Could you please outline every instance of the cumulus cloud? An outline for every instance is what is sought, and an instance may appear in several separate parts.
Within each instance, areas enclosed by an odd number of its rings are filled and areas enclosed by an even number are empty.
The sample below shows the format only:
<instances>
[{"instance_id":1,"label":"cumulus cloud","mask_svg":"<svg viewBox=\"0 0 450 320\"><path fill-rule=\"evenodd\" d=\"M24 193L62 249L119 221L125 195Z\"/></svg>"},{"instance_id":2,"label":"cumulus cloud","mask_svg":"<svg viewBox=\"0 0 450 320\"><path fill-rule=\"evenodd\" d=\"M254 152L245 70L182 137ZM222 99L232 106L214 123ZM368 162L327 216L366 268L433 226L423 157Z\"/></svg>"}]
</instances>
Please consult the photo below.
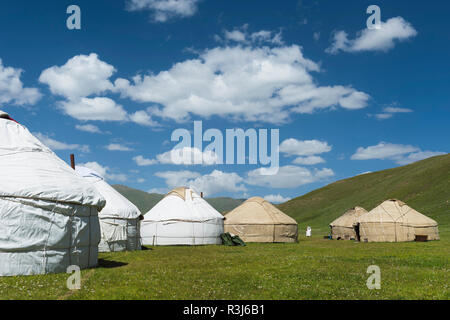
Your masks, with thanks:
<instances>
[{"instance_id":1,"label":"cumulus cloud","mask_svg":"<svg viewBox=\"0 0 450 320\"><path fill-rule=\"evenodd\" d=\"M401 165L404 165L416 162L422 160L432 157L445 154L447 153L443 152L423 151L418 151L420 152L415 152L408 155L407 156L396 159L396 162Z\"/></svg>"},{"instance_id":2,"label":"cumulus cloud","mask_svg":"<svg viewBox=\"0 0 450 320\"><path fill-rule=\"evenodd\" d=\"M98 96L114 92L114 86L110 79L116 71L113 66L99 59L98 54L92 53L89 55L77 55L70 59L63 66L53 66L43 71L40 76L39 81L48 86L52 94L65 98L65 100L60 101L56 104L64 113L78 120L87 121L114 121L133 122L145 126L157 126L157 123L152 120L150 115L145 111L138 111L132 114L128 114L124 107L108 97Z\"/></svg>"},{"instance_id":3,"label":"cumulus cloud","mask_svg":"<svg viewBox=\"0 0 450 320\"><path fill-rule=\"evenodd\" d=\"M360 160L383 159L387 159L403 155L405 154L419 151L419 148L409 145L393 144L384 142L380 142L379 144L374 146L370 146L366 148L362 147L358 148L355 154L350 158L353 160Z\"/></svg>"},{"instance_id":4,"label":"cumulus cloud","mask_svg":"<svg viewBox=\"0 0 450 320\"><path fill-rule=\"evenodd\" d=\"M169 188L174 188L182 186L191 187L199 192L203 192L207 196L225 192L244 192L248 189L243 185L244 179L235 173L227 173L217 170L215 170L208 174L202 175L198 173L190 171L175 171L161 172L154 174L158 177L165 179Z\"/></svg>"},{"instance_id":5,"label":"cumulus cloud","mask_svg":"<svg viewBox=\"0 0 450 320\"><path fill-rule=\"evenodd\" d=\"M338 31L334 33L332 45L326 50L328 53L335 54L341 51L351 52L372 51L382 51L386 52L395 47L396 42L400 42L416 36L417 32L412 25L401 17L397 17L389 19L385 22L381 22L381 29L366 29L359 31L355 39L349 39L348 34L344 31Z\"/></svg>"},{"instance_id":6,"label":"cumulus cloud","mask_svg":"<svg viewBox=\"0 0 450 320\"><path fill-rule=\"evenodd\" d=\"M106 146L107 151L108 150L111 151L133 151L133 149L124 145L116 143L112 143Z\"/></svg>"},{"instance_id":7,"label":"cumulus cloud","mask_svg":"<svg viewBox=\"0 0 450 320\"><path fill-rule=\"evenodd\" d=\"M59 106L63 111L66 114L78 120L87 121L128 121L128 115L122 106L117 104L114 100L104 97L97 97L93 98L83 98L76 100L63 101L59 102Z\"/></svg>"},{"instance_id":8,"label":"cumulus cloud","mask_svg":"<svg viewBox=\"0 0 450 320\"><path fill-rule=\"evenodd\" d=\"M302 48L296 45L276 47L252 47L248 46L220 47L211 49L199 54L197 58L178 63L166 71L162 71L158 74L138 75L131 80L120 78L115 81L115 88L123 96L142 103L155 103L162 107L158 110L153 112L162 117L180 121L188 120L191 115L207 118L213 116L230 117L236 120L259 121L278 123L287 121L291 112L312 113L319 109L331 109L339 107L346 109L357 109L366 107L370 96L347 86L333 86L319 87L310 73L320 71L319 65L303 56Z\"/></svg>"},{"instance_id":9,"label":"cumulus cloud","mask_svg":"<svg viewBox=\"0 0 450 320\"><path fill-rule=\"evenodd\" d=\"M283 45L282 34L280 30L278 33L272 31L266 30L261 30L257 32L252 33L248 32L248 24L246 24L240 28L236 28L232 31L226 30L224 32L224 40L227 42L235 42L243 44L251 45L252 44L256 45L260 44ZM223 41L220 36L216 35L216 41Z\"/></svg>"},{"instance_id":10,"label":"cumulus cloud","mask_svg":"<svg viewBox=\"0 0 450 320\"><path fill-rule=\"evenodd\" d=\"M330 152L332 148L328 143L324 141L314 140L308 140L302 141L292 138L283 141L280 146L279 151L288 155L305 156L310 156Z\"/></svg>"},{"instance_id":11,"label":"cumulus cloud","mask_svg":"<svg viewBox=\"0 0 450 320\"><path fill-rule=\"evenodd\" d=\"M416 147L409 145L393 144L384 142L380 142L378 145L366 147L367 148L362 147L358 148L355 154L350 158L353 160L372 160L376 159L385 160L390 160L394 161L398 164L403 165L411 163L431 157L444 154L446 152L423 151Z\"/></svg>"},{"instance_id":12,"label":"cumulus cloud","mask_svg":"<svg viewBox=\"0 0 450 320\"><path fill-rule=\"evenodd\" d=\"M268 195L264 197L264 199L272 203L276 203L277 204L286 202L290 200L291 200L291 198L285 197L281 196L283 195L277 194L279 195Z\"/></svg>"},{"instance_id":13,"label":"cumulus cloud","mask_svg":"<svg viewBox=\"0 0 450 320\"><path fill-rule=\"evenodd\" d=\"M152 20L155 22L165 22L171 19L179 17L182 18L193 16L197 11L197 7L199 0L128 0L126 6L127 10L132 11L138 11L147 10L151 12L152 16Z\"/></svg>"},{"instance_id":14,"label":"cumulus cloud","mask_svg":"<svg viewBox=\"0 0 450 320\"><path fill-rule=\"evenodd\" d=\"M274 175L262 175L262 168L251 171L247 174L247 184L261 187L282 188L293 188L312 183L332 177L334 173L331 169L325 168L320 170L316 169L312 170L302 167L289 165L287 166L280 167L278 173Z\"/></svg>"},{"instance_id":15,"label":"cumulus cloud","mask_svg":"<svg viewBox=\"0 0 450 320\"><path fill-rule=\"evenodd\" d=\"M78 130L91 133L102 133L102 131L96 126L91 124L87 124L85 125L77 125L74 127Z\"/></svg>"},{"instance_id":16,"label":"cumulus cloud","mask_svg":"<svg viewBox=\"0 0 450 320\"><path fill-rule=\"evenodd\" d=\"M323 163L325 163L325 161L322 157L316 156L309 156L307 157L299 157L293 160L295 161L291 162L294 164L301 165L315 165Z\"/></svg>"},{"instance_id":17,"label":"cumulus cloud","mask_svg":"<svg viewBox=\"0 0 450 320\"><path fill-rule=\"evenodd\" d=\"M21 80L21 76L24 70L4 66L1 58L0 60L0 103L15 105L19 106L26 105L32 105L36 103L42 96L38 89L34 88L25 88Z\"/></svg>"},{"instance_id":18,"label":"cumulus cloud","mask_svg":"<svg viewBox=\"0 0 450 320\"><path fill-rule=\"evenodd\" d=\"M49 148L55 151L64 150L78 150L81 152L87 153L90 152L90 147L87 145L74 144L70 144L63 142L58 141L52 138L47 135L37 132L38 133L33 133L41 142Z\"/></svg>"},{"instance_id":19,"label":"cumulus cloud","mask_svg":"<svg viewBox=\"0 0 450 320\"><path fill-rule=\"evenodd\" d=\"M203 152L197 148L187 147L177 149L173 149L167 152L157 155L155 159L147 159L142 156L136 157L132 159L140 166L148 166L153 165L158 163L162 164L177 165L194 165L198 164L205 165L211 165L218 164L220 159L216 153L212 151L205 151Z\"/></svg>"},{"instance_id":20,"label":"cumulus cloud","mask_svg":"<svg viewBox=\"0 0 450 320\"><path fill-rule=\"evenodd\" d=\"M126 182L128 177L124 174L118 173L112 173L110 168L107 166L103 166L97 162L86 162L88 163L83 163L79 164L79 166L86 167L91 169L95 171L107 180L118 182Z\"/></svg>"},{"instance_id":21,"label":"cumulus cloud","mask_svg":"<svg viewBox=\"0 0 450 320\"><path fill-rule=\"evenodd\" d=\"M154 165L158 163L158 161L154 159L149 159L145 158L141 155L140 155L133 158L133 162L134 160L138 166L149 166Z\"/></svg>"},{"instance_id":22,"label":"cumulus cloud","mask_svg":"<svg viewBox=\"0 0 450 320\"><path fill-rule=\"evenodd\" d=\"M100 60L97 54L93 53L88 56L84 55L77 55L70 59L62 66L54 66L47 69L42 72L39 79L40 82L48 85L50 90L53 94L62 96L69 99L76 99L80 97L87 97L94 94L101 94L113 88L113 85L109 79L116 71L114 67Z\"/></svg>"},{"instance_id":23,"label":"cumulus cloud","mask_svg":"<svg viewBox=\"0 0 450 320\"><path fill-rule=\"evenodd\" d=\"M143 110L141 110L129 115L130 120L133 122L143 126L156 127L160 126L159 125L156 121L153 120L151 116L147 111Z\"/></svg>"}]
</instances>

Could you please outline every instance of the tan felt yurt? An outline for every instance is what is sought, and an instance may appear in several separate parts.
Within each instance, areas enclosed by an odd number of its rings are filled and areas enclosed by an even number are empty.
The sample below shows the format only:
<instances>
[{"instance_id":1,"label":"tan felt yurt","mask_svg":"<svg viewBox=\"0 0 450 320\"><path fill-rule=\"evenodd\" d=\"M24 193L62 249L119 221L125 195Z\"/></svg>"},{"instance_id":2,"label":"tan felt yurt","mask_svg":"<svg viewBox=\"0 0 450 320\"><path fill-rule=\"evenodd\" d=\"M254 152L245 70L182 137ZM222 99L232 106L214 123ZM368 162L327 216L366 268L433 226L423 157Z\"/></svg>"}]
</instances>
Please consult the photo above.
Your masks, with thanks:
<instances>
[{"instance_id":1,"label":"tan felt yurt","mask_svg":"<svg viewBox=\"0 0 450 320\"><path fill-rule=\"evenodd\" d=\"M341 216L335 220L330 224L332 239L337 240L343 239L348 240L356 240L357 236L354 228L354 224L358 222L358 218L362 215L367 213L367 210L361 207L355 207L348 210Z\"/></svg>"},{"instance_id":2,"label":"tan felt yurt","mask_svg":"<svg viewBox=\"0 0 450 320\"><path fill-rule=\"evenodd\" d=\"M269 202L259 197L255 197L246 201L241 205L226 215L224 224L225 231L239 236L245 242L297 242L298 234L298 226L296 221L282 212Z\"/></svg>"},{"instance_id":3,"label":"tan felt yurt","mask_svg":"<svg viewBox=\"0 0 450 320\"><path fill-rule=\"evenodd\" d=\"M355 227L360 236L360 240L364 242L399 242L412 241L416 240L416 236L422 236L429 240L439 240L438 223L434 220L418 212L399 200L387 200L369 212L361 216Z\"/></svg>"}]
</instances>

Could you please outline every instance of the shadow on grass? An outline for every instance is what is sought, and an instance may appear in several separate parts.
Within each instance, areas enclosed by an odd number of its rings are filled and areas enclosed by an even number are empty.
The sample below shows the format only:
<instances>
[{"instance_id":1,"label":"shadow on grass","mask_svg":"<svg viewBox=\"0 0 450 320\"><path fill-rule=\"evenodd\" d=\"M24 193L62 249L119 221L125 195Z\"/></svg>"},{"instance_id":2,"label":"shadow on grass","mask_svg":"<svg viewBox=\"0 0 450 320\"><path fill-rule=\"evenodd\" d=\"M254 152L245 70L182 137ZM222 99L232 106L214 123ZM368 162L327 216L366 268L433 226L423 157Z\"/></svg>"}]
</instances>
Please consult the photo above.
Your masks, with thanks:
<instances>
[{"instance_id":1,"label":"shadow on grass","mask_svg":"<svg viewBox=\"0 0 450 320\"><path fill-rule=\"evenodd\" d=\"M98 264L99 267L102 268L106 268L108 269L113 268L117 268L122 267L128 265L128 263L121 262L109 260L101 259L99 259Z\"/></svg>"}]
</instances>

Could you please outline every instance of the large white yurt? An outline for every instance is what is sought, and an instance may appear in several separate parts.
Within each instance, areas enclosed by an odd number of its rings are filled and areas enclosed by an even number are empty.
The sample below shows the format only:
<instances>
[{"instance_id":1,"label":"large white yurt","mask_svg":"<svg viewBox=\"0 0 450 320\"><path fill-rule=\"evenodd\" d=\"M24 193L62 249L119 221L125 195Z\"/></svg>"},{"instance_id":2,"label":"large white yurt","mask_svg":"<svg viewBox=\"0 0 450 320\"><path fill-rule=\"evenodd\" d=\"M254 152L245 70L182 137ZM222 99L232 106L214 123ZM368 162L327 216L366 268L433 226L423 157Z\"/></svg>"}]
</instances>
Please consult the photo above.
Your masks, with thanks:
<instances>
[{"instance_id":1,"label":"large white yurt","mask_svg":"<svg viewBox=\"0 0 450 320\"><path fill-rule=\"evenodd\" d=\"M103 210L99 213L99 218L101 230L101 240L99 246L99 252L128 251L141 250L140 231L140 222L141 212L137 207L107 183L103 177L92 169L81 166L76 166L77 173L94 185L97 190L106 200L106 205Z\"/></svg>"},{"instance_id":2,"label":"large white yurt","mask_svg":"<svg viewBox=\"0 0 450 320\"><path fill-rule=\"evenodd\" d=\"M224 217L199 195L193 189L182 187L169 192L159 203L146 214L141 225L141 234L143 245L197 245L222 244L220 236L224 231L223 221Z\"/></svg>"},{"instance_id":3,"label":"large white yurt","mask_svg":"<svg viewBox=\"0 0 450 320\"><path fill-rule=\"evenodd\" d=\"M367 213L360 216L355 227L361 241L366 242L396 242L415 241L417 236L423 237L427 240L439 240L438 222L420 213L401 201L394 199L384 201L384 202Z\"/></svg>"},{"instance_id":4,"label":"large white yurt","mask_svg":"<svg viewBox=\"0 0 450 320\"><path fill-rule=\"evenodd\" d=\"M105 200L90 183L75 173L75 171L35 137L23 126L15 122L5 112L0 112L0 276L29 275L66 272L68 267L74 265L82 268L95 267L98 263L98 245L100 241L100 230L98 213L105 205Z\"/></svg>"}]
</instances>

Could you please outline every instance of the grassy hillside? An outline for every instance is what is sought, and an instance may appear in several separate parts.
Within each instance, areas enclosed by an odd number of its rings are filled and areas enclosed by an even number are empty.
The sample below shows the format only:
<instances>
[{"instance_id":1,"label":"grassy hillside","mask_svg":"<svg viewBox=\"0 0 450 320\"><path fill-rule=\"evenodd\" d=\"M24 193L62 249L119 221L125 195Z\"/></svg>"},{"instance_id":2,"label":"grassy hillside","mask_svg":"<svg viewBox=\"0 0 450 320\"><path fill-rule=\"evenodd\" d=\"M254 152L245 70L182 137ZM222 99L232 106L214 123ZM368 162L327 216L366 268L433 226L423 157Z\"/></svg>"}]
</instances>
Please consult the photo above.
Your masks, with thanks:
<instances>
[{"instance_id":1,"label":"grassy hillside","mask_svg":"<svg viewBox=\"0 0 450 320\"><path fill-rule=\"evenodd\" d=\"M150 209L154 207L164 196L159 194L152 194L139 190L131 188L121 185L113 185L114 188L126 198L137 206L143 214L147 213Z\"/></svg>"},{"instance_id":2,"label":"grassy hillside","mask_svg":"<svg viewBox=\"0 0 450 320\"><path fill-rule=\"evenodd\" d=\"M121 185L114 185L113 187L124 196L137 206L144 214L156 205L164 196L160 194L152 194L139 190L131 188ZM222 213L230 211L241 204L244 200L240 199L236 199L224 197L219 197L217 198L210 198L206 199L216 210Z\"/></svg>"},{"instance_id":3,"label":"grassy hillside","mask_svg":"<svg viewBox=\"0 0 450 320\"><path fill-rule=\"evenodd\" d=\"M398 199L403 201L420 212L438 221L441 231L450 232L450 154L434 157L405 166L373 173L362 175L336 182L325 187L289 201L279 206L281 210L294 218L299 222L302 229L309 225L321 232L328 232L328 223L343 214L346 209L356 206L361 206L368 210L370 210L385 200L392 198Z\"/></svg>"}]
</instances>

